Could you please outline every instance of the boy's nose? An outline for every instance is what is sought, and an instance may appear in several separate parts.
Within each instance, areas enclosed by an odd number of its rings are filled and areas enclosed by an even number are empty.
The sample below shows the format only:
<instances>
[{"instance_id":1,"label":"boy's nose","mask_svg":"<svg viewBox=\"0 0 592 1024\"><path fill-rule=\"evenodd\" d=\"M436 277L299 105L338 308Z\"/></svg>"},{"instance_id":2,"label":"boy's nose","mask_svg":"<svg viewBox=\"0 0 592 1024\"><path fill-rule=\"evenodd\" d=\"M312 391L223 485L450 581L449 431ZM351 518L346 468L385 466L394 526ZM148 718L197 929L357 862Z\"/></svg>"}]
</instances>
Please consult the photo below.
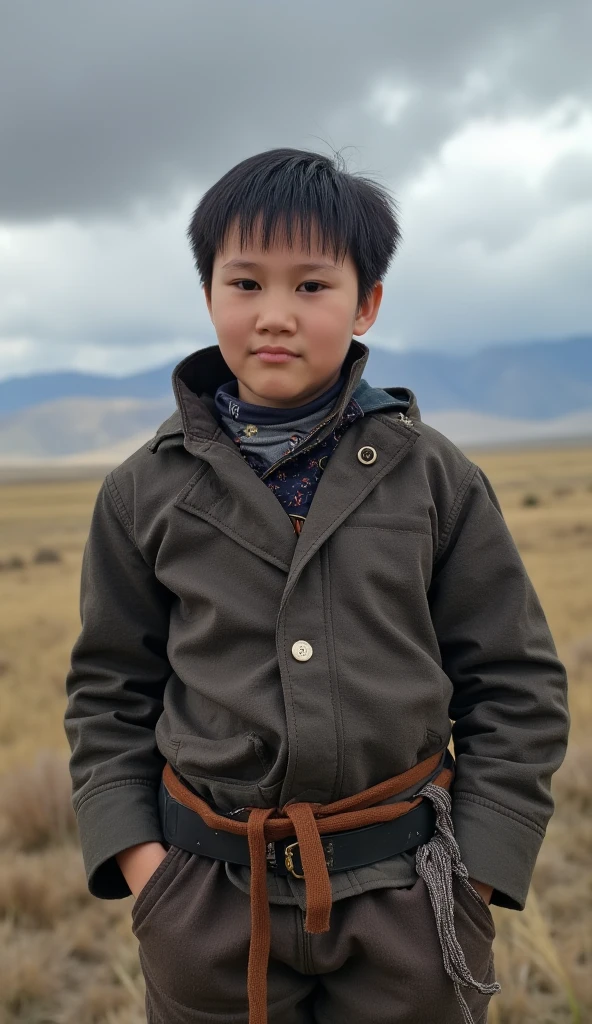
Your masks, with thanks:
<instances>
[{"instance_id":1,"label":"boy's nose","mask_svg":"<svg viewBox=\"0 0 592 1024\"><path fill-rule=\"evenodd\" d=\"M267 307L259 311L256 326L258 330L274 333L285 331L293 332L296 328L296 319L293 313L287 308L279 304L265 306Z\"/></svg>"}]
</instances>

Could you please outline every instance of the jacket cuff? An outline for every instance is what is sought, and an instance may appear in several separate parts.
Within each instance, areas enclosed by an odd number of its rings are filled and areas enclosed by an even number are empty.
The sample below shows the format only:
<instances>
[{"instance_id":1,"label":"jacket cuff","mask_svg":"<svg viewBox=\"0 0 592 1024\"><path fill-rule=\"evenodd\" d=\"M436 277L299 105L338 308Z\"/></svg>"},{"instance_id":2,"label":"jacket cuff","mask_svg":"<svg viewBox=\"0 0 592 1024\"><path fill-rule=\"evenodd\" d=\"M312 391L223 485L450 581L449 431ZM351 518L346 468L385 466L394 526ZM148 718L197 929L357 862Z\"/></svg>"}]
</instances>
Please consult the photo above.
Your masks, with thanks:
<instances>
[{"instance_id":1,"label":"jacket cuff","mask_svg":"<svg viewBox=\"0 0 592 1024\"><path fill-rule=\"evenodd\" d=\"M461 858L468 870L470 877L493 887L491 903L512 909L523 911L537 856L545 833L537 827L527 823L512 812L499 809L477 797L461 792L452 796L452 815L456 839L460 849Z\"/></svg>"},{"instance_id":2,"label":"jacket cuff","mask_svg":"<svg viewBox=\"0 0 592 1024\"><path fill-rule=\"evenodd\" d=\"M77 819L85 870L90 894L102 899L118 899L131 895L131 891L115 858L116 854L129 847L144 842L164 842L158 808L158 790L151 784L131 782L96 791L87 797L78 808Z\"/></svg>"}]
</instances>

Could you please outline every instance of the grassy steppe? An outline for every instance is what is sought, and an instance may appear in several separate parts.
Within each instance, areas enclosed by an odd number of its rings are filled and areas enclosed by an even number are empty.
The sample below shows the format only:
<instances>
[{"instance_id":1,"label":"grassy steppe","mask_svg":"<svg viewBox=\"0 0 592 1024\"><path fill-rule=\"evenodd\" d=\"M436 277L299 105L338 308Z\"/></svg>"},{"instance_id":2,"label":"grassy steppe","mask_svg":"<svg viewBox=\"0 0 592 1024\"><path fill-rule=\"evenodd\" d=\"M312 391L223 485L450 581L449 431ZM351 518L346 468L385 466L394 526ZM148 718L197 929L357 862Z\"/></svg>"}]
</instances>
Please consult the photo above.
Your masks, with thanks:
<instances>
[{"instance_id":1,"label":"grassy steppe","mask_svg":"<svg viewBox=\"0 0 592 1024\"><path fill-rule=\"evenodd\" d=\"M78 596L81 555L99 479L0 483L0 1007L0 1024L139 1024L144 1021L142 980L128 917L132 901L98 901L88 895L72 819L66 743L62 723L65 704L64 680L71 648L79 629ZM554 1024L592 1021L592 825L590 789L592 763L592 448L577 448L469 453L493 481L507 520L545 610L561 657L568 664L573 724L568 758L553 782L557 808L541 852L526 910L520 914L493 908L498 932L494 949L503 993L492 1001L489 1024ZM58 552L59 562L34 561L41 547Z\"/></svg>"}]
</instances>

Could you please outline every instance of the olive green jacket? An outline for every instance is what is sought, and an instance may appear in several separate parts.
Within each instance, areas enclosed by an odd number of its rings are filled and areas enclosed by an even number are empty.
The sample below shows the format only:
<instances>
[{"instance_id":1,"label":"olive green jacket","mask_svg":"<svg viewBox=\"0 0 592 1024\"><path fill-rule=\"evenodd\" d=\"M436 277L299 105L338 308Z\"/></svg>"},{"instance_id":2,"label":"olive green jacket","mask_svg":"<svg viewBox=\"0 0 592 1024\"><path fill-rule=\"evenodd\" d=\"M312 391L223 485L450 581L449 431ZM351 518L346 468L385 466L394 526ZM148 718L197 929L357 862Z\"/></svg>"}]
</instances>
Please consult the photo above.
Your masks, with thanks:
<instances>
[{"instance_id":1,"label":"olive green jacket","mask_svg":"<svg viewBox=\"0 0 592 1024\"><path fill-rule=\"evenodd\" d=\"M344 364L346 382L332 418L320 429L318 440L332 429L354 392L366 391L366 414L349 426L324 469L300 537L272 491L251 469L214 415L213 394L233 376L216 345L191 354L172 373L177 410L151 440L106 477L97 499L82 565L80 633L72 652L65 726L71 749L73 793L90 891L110 899L130 894L114 854L139 842L162 840L156 790L166 758L202 797L224 811L247 806L279 806L294 800L330 802L358 792L403 771L449 744L452 729L457 768L453 792L453 817L461 854L471 876L494 887L493 902L523 908L536 858L553 806L549 781L564 757L568 730L566 678L542 610L487 477L449 439L421 421L415 397L408 389L371 389L361 376L369 354L364 344L353 340ZM348 871L349 893L378 885L381 876Z\"/></svg>"}]
</instances>

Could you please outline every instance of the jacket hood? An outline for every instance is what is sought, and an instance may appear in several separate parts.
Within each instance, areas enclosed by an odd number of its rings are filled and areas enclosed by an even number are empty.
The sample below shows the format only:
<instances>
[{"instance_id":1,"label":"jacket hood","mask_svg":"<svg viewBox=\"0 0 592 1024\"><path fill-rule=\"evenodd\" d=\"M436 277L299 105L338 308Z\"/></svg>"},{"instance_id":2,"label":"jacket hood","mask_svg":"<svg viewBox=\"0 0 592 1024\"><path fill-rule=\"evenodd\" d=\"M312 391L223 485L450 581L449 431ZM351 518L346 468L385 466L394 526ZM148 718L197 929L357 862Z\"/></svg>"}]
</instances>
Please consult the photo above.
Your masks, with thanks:
<instances>
[{"instance_id":1,"label":"jacket hood","mask_svg":"<svg viewBox=\"0 0 592 1024\"><path fill-rule=\"evenodd\" d=\"M183 435L198 438L212 438L219 428L215 410L214 397L218 387L228 382L234 375L223 358L220 347L216 344L193 352L178 363L173 371L171 379L177 407L174 413L160 425L148 446L153 452L167 439ZM415 394L406 387L374 388L361 378L371 350L366 345L353 338L342 367L346 382L334 412L335 419L341 415L353 395L357 399L365 414L383 408L396 406L404 415L420 421L420 413Z\"/></svg>"}]
</instances>

